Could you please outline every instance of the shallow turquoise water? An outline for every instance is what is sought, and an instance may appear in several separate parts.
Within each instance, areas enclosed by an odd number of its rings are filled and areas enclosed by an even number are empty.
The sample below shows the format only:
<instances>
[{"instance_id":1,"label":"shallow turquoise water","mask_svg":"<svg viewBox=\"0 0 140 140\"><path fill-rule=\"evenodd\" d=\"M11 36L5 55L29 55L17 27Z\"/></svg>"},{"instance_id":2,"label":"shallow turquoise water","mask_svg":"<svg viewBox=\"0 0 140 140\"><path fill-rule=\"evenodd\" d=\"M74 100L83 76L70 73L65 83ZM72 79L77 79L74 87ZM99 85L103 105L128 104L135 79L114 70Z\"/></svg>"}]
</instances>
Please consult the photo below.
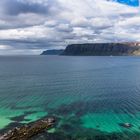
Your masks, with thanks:
<instances>
[{"instance_id":1,"label":"shallow turquoise water","mask_svg":"<svg viewBox=\"0 0 140 140\"><path fill-rule=\"evenodd\" d=\"M100 135L118 134L124 136L124 139L140 138L140 71L140 57L88 57L56 56L1 56L0 59L0 127L1 131L5 129L6 130L22 124L31 122L47 116L57 116L57 124L53 130L49 130L56 136L54 140L59 138L56 138L59 134L67 136L78 137L92 137ZM130 123L134 126L128 129L118 125L121 123ZM44 138L49 136L47 135L44 134Z\"/></svg>"}]
</instances>

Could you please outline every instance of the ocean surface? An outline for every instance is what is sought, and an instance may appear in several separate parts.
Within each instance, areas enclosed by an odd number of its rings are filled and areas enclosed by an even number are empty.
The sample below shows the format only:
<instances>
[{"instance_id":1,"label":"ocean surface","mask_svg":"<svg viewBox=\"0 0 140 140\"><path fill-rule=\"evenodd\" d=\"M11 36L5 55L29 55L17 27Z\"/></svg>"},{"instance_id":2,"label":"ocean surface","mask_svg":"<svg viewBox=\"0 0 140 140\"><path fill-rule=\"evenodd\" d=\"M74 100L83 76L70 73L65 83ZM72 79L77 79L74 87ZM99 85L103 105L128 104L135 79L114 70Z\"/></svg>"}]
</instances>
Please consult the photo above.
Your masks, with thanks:
<instances>
[{"instance_id":1,"label":"ocean surface","mask_svg":"<svg viewBox=\"0 0 140 140\"><path fill-rule=\"evenodd\" d=\"M140 140L140 57L90 57L58 56L0 56L0 132L2 133L14 127L29 123L48 116L54 116L58 119L56 125L51 129L33 138L35 140L46 140L47 138L50 140L95 140ZM124 123L130 123L133 127L127 128L120 125Z\"/></svg>"}]
</instances>

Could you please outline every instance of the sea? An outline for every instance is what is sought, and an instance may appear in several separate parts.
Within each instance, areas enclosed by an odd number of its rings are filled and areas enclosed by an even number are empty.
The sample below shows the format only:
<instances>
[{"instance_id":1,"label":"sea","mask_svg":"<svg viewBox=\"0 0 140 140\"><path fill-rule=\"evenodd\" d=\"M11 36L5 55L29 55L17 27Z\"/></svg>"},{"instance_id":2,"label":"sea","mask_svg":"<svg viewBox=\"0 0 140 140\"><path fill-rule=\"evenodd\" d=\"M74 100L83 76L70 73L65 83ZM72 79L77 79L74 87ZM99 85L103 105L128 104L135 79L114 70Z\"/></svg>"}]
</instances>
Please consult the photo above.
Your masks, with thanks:
<instances>
[{"instance_id":1,"label":"sea","mask_svg":"<svg viewBox=\"0 0 140 140\"><path fill-rule=\"evenodd\" d=\"M140 140L140 57L132 56L131 57L127 56L0 56L0 132L1 134L15 127L20 126L34 122L40 119L52 116L56 118L56 123L54 127L34 137L33 140L47 140L45 139L54 140ZM125 127L125 124L129 124L131 127Z\"/></svg>"}]
</instances>

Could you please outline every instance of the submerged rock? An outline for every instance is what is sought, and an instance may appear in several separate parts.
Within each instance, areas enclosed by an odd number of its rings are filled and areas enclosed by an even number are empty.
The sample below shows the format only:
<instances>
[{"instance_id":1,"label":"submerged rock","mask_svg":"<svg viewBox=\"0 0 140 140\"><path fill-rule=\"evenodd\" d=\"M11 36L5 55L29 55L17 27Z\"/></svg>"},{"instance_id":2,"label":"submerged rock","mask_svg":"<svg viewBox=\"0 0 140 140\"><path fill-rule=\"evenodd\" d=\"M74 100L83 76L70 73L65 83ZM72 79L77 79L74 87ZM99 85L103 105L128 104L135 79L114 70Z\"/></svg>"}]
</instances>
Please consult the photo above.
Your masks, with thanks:
<instances>
[{"instance_id":1,"label":"submerged rock","mask_svg":"<svg viewBox=\"0 0 140 140\"><path fill-rule=\"evenodd\" d=\"M0 135L0 140L27 140L32 137L42 132L47 129L51 128L54 124L55 123L55 119L53 118L49 118L45 119L35 122L31 124L27 125L24 126L19 128L17 127L1 136Z\"/></svg>"},{"instance_id":2,"label":"submerged rock","mask_svg":"<svg viewBox=\"0 0 140 140\"><path fill-rule=\"evenodd\" d=\"M127 128L131 128L133 125L129 123L120 123L119 125L122 127Z\"/></svg>"}]
</instances>

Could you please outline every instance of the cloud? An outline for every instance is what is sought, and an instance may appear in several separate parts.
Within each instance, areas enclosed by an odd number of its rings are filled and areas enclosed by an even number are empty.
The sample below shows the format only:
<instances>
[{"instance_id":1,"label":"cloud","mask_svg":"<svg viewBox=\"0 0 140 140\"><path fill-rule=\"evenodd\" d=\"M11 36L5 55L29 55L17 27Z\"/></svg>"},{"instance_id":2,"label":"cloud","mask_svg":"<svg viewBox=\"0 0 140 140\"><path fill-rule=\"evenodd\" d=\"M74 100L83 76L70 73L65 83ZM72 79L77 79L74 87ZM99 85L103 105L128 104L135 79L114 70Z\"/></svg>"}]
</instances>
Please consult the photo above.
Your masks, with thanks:
<instances>
[{"instance_id":1,"label":"cloud","mask_svg":"<svg viewBox=\"0 0 140 140\"><path fill-rule=\"evenodd\" d=\"M32 13L45 14L49 14L47 13L52 14L49 12L51 12L56 9L54 8L56 5L57 1L51 0L41 0L43 1L39 0L12 0L12 3L11 0L2 0L0 1L1 7L1 12L5 14L6 15L14 16L17 15L24 13Z\"/></svg>"},{"instance_id":2,"label":"cloud","mask_svg":"<svg viewBox=\"0 0 140 140\"><path fill-rule=\"evenodd\" d=\"M140 27L140 18L139 7L133 7L112 1L104 0L100 0L96 1L92 0L31 0L0 0L0 46L9 46L12 48L5 48L2 52L9 49L13 53L17 52L18 53L27 52L25 51L37 53L42 50L49 48L64 48L68 43L101 42L107 42L130 41L140 41L140 35L139 31Z\"/></svg>"},{"instance_id":3,"label":"cloud","mask_svg":"<svg viewBox=\"0 0 140 140\"><path fill-rule=\"evenodd\" d=\"M12 48L10 46L6 45L0 45L0 50L6 50Z\"/></svg>"}]
</instances>

